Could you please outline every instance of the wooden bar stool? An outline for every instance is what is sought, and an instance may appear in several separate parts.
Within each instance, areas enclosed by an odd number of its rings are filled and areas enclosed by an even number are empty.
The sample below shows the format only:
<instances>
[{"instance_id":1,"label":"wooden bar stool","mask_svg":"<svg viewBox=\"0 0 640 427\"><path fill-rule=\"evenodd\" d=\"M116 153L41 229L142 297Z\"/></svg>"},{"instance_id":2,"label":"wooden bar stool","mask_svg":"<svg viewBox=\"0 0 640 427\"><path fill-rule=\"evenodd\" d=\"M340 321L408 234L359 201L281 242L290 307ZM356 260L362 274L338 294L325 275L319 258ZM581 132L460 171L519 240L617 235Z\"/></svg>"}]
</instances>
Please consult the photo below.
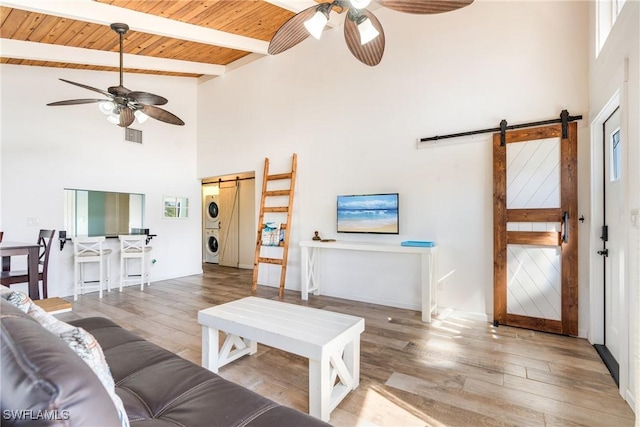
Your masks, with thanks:
<instances>
[{"instance_id":1,"label":"wooden bar stool","mask_svg":"<svg viewBox=\"0 0 640 427\"><path fill-rule=\"evenodd\" d=\"M147 235L118 235L121 245L120 258L120 292L123 286L129 283L140 283L140 289L144 290L145 279L148 287L150 284L150 268L151 266L149 253L153 247L147 245ZM131 274L129 271L129 262L136 259L140 259L140 274Z\"/></svg>"},{"instance_id":2,"label":"wooden bar stool","mask_svg":"<svg viewBox=\"0 0 640 427\"><path fill-rule=\"evenodd\" d=\"M85 290L98 287L99 297L102 298L103 292L103 285L106 281L107 290L110 290L110 255L113 250L102 248L105 241L105 236L97 237L77 237L73 238L74 248L74 300L77 300L77 295L79 291L83 294ZM87 281L85 277L85 265L88 263L98 263L99 267L99 280Z\"/></svg>"}]
</instances>

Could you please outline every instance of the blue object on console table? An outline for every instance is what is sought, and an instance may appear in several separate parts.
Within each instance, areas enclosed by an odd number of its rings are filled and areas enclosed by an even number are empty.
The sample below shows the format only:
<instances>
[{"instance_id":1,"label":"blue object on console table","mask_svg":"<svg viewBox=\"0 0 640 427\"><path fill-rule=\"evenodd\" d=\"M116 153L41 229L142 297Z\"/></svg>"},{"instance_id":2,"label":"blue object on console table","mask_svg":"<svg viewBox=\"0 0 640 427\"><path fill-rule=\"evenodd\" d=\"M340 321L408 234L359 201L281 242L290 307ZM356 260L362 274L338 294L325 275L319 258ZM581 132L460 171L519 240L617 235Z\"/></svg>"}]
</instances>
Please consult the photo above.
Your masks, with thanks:
<instances>
[{"instance_id":1,"label":"blue object on console table","mask_svg":"<svg viewBox=\"0 0 640 427\"><path fill-rule=\"evenodd\" d=\"M436 243L435 242L427 241L413 241L409 240L411 241L405 241L401 242L401 246L422 247L435 247Z\"/></svg>"}]
</instances>

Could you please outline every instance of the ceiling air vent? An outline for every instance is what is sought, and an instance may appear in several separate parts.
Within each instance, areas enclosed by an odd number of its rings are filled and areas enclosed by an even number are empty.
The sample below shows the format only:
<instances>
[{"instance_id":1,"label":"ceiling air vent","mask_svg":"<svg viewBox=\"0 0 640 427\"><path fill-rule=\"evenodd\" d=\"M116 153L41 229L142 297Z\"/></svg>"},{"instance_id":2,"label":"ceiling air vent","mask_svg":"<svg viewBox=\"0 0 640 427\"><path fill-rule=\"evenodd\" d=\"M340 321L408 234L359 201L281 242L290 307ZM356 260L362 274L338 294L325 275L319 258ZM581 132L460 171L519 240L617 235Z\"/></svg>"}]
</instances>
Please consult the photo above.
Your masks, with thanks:
<instances>
[{"instance_id":1,"label":"ceiling air vent","mask_svg":"<svg viewBox=\"0 0 640 427\"><path fill-rule=\"evenodd\" d=\"M135 129L131 128L125 128L125 141L132 142L140 144L142 144L142 131L140 130Z\"/></svg>"}]
</instances>

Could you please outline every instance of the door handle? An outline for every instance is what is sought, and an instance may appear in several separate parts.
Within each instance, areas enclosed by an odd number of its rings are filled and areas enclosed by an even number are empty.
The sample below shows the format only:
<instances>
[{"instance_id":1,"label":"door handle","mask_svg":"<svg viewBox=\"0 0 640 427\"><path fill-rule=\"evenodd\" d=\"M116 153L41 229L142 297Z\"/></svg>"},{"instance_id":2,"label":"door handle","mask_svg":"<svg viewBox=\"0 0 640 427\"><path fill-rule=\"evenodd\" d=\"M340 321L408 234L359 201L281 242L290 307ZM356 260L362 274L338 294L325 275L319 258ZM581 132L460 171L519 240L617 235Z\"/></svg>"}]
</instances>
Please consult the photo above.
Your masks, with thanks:
<instances>
[{"instance_id":1,"label":"door handle","mask_svg":"<svg viewBox=\"0 0 640 427\"><path fill-rule=\"evenodd\" d=\"M569 229L568 227L569 215L567 211L565 211L563 215L563 232L562 239L564 243L568 243L569 237Z\"/></svg>"},{"instance_id":2,"label":"door handle","mask_svg":"<svg viewBox=\"0 0 640 427\"><path fill-rule=\"evenodd\" d=\"M608 249L604 248L606 249L600 250L602 251L597 251L597 254L603 256L608 257Z\"/></svg>"}]
</instances>

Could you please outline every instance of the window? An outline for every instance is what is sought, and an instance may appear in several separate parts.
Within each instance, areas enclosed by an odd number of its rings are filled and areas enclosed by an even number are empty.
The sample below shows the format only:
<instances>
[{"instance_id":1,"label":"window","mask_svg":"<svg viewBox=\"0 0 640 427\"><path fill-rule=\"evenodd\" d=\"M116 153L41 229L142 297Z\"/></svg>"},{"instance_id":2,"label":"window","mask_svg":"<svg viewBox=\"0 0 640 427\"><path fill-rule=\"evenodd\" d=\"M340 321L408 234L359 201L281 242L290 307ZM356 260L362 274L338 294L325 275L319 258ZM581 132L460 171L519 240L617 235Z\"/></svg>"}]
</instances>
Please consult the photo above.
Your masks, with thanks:
<instances>
[{"instance_id":1,"label":"window","mask_svg":"<svg viewBox=\"0 0 640 427\"><path fill-rule=\"evenodd\" d=\"M610 138L611 150L611 164L610 168L611 172L611 181L618 181L621 176L621 150L620 129L618 129L613 133L612 133Z\"/></svg>"},{"instance_id":2,"label":"window","mask_svg":"<svg viewBox=\"0 0 640 427\"><path fill-rule=\"evenodd\" d=\"M164 196L163 201L163 218L188 218L188 198L180 197Z\"/></svg>"},{"instance_id":3,"label":"window","mask_svg":"<svg viewBox=\"0 0 640 427\"><path fill-rule=\"evenodd\" d=\"M611 30L626 1L627 0L597 0L596 5L596 57L604 45Z\"/></svg>"}]
</instances>

